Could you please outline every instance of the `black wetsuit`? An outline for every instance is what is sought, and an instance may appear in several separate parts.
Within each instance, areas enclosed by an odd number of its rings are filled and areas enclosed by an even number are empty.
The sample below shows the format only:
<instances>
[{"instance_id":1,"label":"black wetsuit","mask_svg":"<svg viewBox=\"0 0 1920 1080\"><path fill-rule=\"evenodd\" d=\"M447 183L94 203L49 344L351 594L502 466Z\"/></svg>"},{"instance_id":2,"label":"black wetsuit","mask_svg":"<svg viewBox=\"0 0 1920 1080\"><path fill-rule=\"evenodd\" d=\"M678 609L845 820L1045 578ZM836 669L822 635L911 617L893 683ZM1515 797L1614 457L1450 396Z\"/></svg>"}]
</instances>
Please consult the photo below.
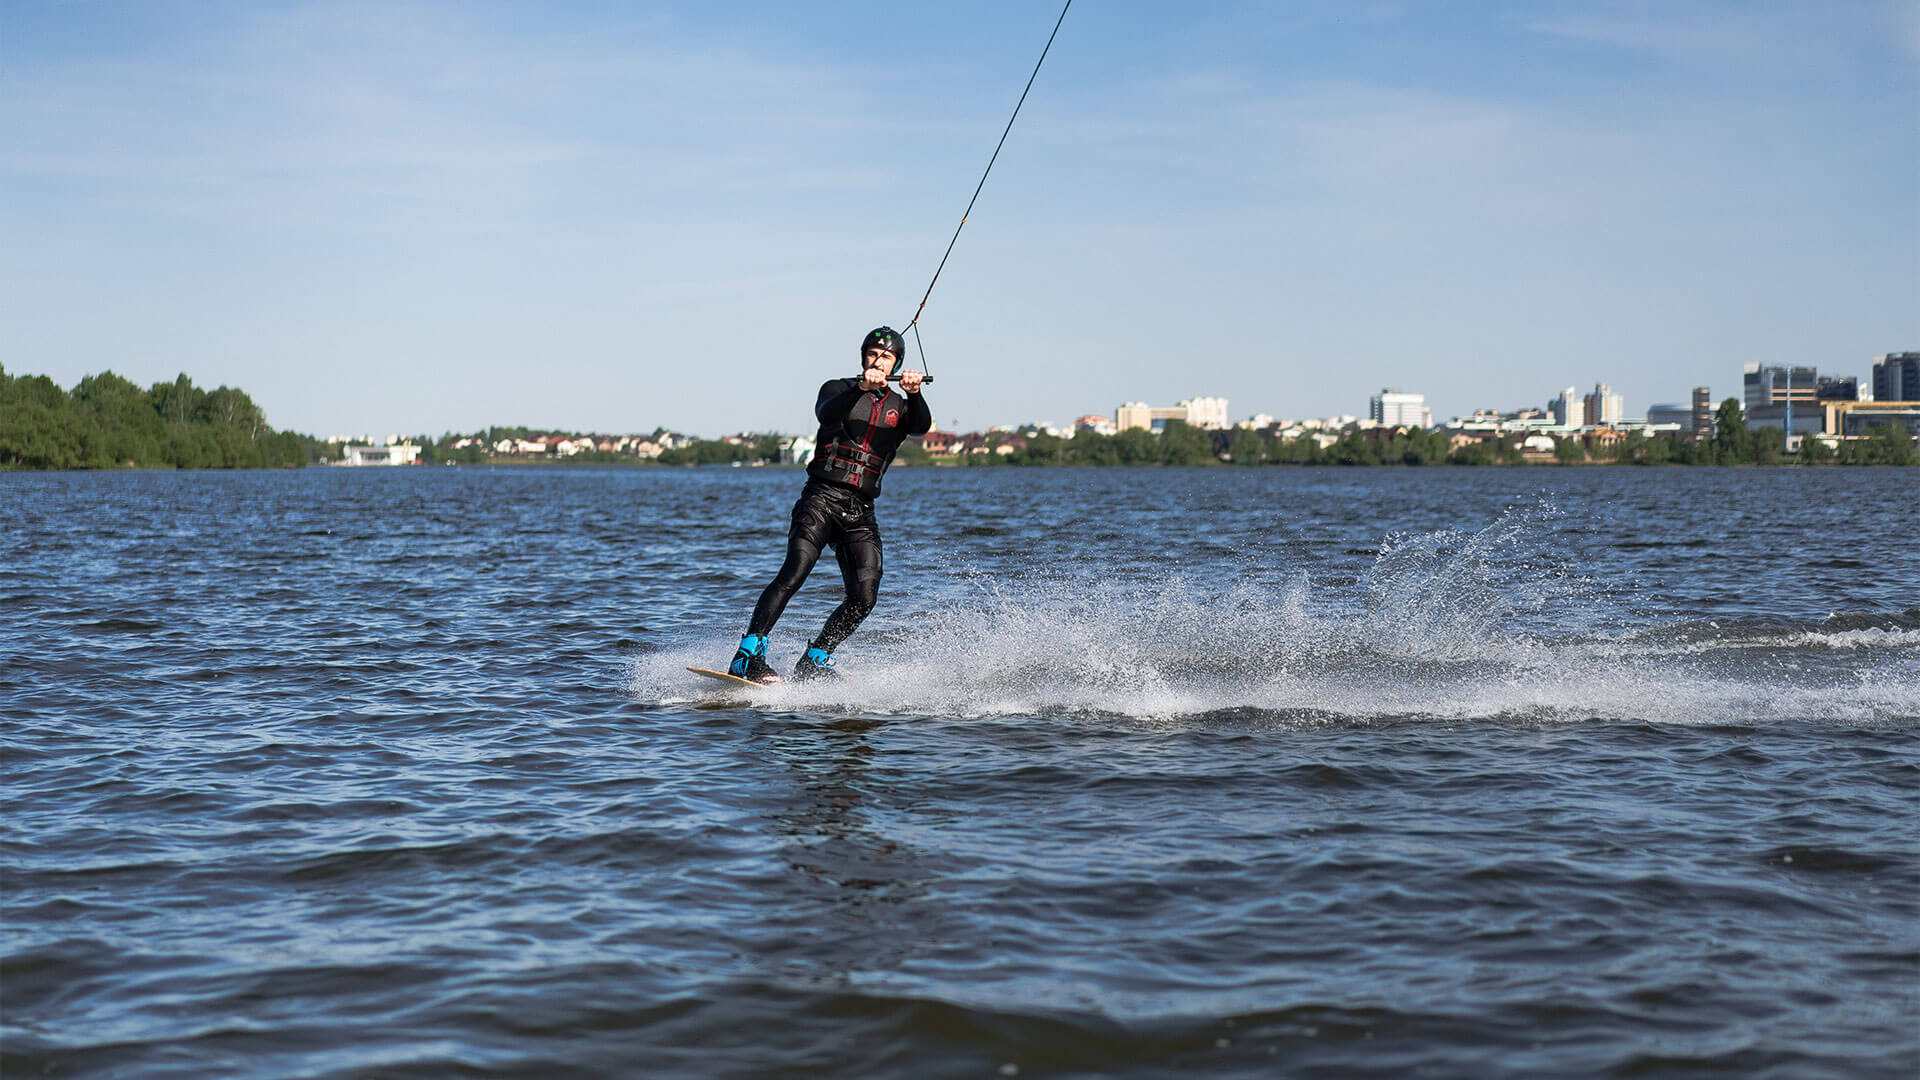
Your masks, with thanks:
<instances>
[{"instance_id":1,"label":"black wetsuit","mask_svg":"<svg viewBox=\"0 0 1920 1080\"><path fill-rule=\"evenodd\" d=\"M920 394L902 395L890 389L862 390L858 378L831 379L820 388L815 411L820 423L815 453L807 468L809 480L793 509L787 553L780 571L763 592L755 608L748 633L767 635L816 563L824 546L833 545L846 588L846 599L832 612L814 645L830 652L855 630L874 607L882 571L882 545L872 506L885 471L905 437L927 433L933 424L930 411Z\"/></svg>"}]
</instances>

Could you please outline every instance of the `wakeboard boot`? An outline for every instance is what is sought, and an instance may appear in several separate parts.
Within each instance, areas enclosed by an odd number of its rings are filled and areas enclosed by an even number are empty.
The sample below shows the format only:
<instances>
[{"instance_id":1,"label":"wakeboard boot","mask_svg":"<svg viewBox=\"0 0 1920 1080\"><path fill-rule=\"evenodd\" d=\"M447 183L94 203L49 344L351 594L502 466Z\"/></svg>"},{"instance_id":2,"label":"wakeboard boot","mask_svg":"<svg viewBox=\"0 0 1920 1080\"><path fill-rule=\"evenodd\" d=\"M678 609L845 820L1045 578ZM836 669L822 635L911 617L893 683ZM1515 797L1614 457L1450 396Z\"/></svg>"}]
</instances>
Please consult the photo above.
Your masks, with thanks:
<instances>
[{"instance_id":1,"label":"wakeboard boot","mask_svg":"<svg viewBox=\"0 0 1920 1080\"><path fill-rule=\"evenodd\" d=\"M799 681L839 678L839 674L833 665L833 657L829 651L815 644L810 643L806 651L797 663L792 676Z\"/></svg>"},{"instance_id":2,"label":"wakeboard boot","mask_svg":"<svg viewBox=\"0 0 1920 1080\"><path fill-rule=\"evenodd\" d=\"M747 634L743 637L734 657L728 666L727 673L735 677L758 683L776 683L782 680L765 659L767 640L764 635Z\"/></svg>"}]
</instances>

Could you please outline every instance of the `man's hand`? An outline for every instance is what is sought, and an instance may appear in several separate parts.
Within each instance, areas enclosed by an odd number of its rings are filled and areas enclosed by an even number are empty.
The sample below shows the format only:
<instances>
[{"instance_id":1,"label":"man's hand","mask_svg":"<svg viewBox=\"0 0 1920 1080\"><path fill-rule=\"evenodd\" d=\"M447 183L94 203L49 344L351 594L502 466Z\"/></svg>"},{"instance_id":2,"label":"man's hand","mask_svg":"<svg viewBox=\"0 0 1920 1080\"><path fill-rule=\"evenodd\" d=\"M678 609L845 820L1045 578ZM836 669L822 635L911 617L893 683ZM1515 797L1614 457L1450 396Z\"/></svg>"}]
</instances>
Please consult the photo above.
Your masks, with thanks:
<instances>
[{"instance_id":1,"label":"man's hand","mask_svg":"<svg viewBox=\"0 0 1920 1080\"><path fill-rule=\"evenodd\" d=\"M924 375L923 371L909 370L902 373L900 382L902 391L907 394L914 394L920 391Z\"/></svg>"},{"instance_id":2,"label":"man's hand","mask_svg":"<svg viewBox=\"0 0 1920 1080\"><path fill-rule=\"evenodd\" d=\"M884 389L887 384L887 371L885 367L876 366L864 368L860 384L862 389L868 391Z\"/></svg>"}]
</instances>

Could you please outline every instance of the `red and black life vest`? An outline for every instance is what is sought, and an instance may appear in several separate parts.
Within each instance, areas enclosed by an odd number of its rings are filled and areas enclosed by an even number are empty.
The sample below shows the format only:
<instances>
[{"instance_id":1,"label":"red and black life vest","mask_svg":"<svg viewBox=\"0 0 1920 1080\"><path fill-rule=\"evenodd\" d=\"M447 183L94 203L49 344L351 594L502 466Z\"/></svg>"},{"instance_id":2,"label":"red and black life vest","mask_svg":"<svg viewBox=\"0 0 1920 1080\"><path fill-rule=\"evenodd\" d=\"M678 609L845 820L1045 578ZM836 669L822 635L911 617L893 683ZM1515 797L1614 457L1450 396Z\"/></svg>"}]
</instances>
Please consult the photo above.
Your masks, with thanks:
<instances>
[{"instance_id":1,"label":"red and black life vest","mask_svg":"<svg viewBox=\"0 0 1920 1080\"><path fill-rule=\"evenodd\" d=\"M815 411L820 423L814 455L806 470L811 476L851 488L866 498L879 496L882 478L905 437L924 433L931 428L931 412L918 394L908 398L892 390L862 391L857 379L831 380L822 387Z\"/></svg>"}]
</instances>

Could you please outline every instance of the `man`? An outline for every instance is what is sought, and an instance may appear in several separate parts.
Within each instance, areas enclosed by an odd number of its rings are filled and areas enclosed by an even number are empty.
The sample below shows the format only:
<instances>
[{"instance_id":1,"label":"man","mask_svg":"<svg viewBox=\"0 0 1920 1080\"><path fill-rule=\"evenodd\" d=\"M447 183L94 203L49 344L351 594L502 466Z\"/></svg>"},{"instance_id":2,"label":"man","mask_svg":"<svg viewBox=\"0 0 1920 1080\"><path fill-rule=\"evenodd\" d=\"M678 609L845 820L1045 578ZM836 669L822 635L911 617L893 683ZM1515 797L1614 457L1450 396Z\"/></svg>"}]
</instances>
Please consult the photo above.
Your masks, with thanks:
<instances>
[{"instance_id":1,"label":"man","mask_svg":"<svg viewBox=\"0 0 1920 1080\"><path fill-rule=\"evenodd\" d=\"M900 371L905 353L899 333L883 326L867 334L861 345L861 376L827 381L819 391L815 411L820 424L814 456L806 469L810 478L793 508L787 553L781 569L761 595L728 673L768 684L780 680L766 660L767 637L795 591L805 581L826 545L833 545L846 589L846 599L833 611L794 669L796 680L834 676L832 653L873 610L882 573L882 547L873 508L885 472L904 438L931 430L932 414L920 393L923 372ZM904 396L889 389L889 377L897 373Z\"/></svg>"}]
</instances>

